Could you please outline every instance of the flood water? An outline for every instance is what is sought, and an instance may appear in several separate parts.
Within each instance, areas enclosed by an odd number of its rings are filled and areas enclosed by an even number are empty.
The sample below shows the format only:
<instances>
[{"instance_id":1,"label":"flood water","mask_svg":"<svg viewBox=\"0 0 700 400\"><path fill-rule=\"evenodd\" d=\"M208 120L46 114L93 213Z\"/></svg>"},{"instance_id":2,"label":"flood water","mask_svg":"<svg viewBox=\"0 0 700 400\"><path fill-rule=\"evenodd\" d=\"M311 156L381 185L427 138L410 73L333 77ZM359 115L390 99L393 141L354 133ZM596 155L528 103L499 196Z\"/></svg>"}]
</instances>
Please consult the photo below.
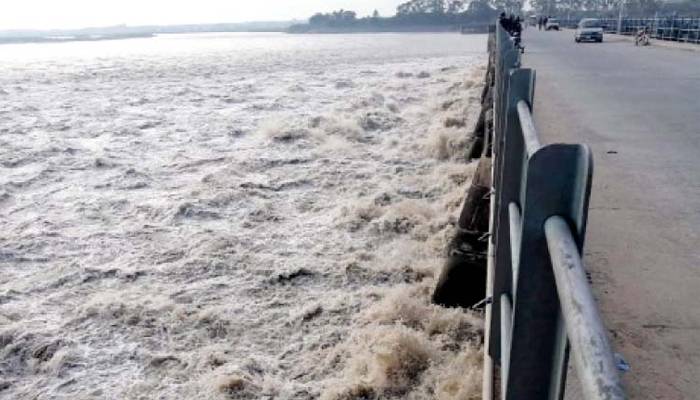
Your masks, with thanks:
<instances>
[{"instance_id":1,"label":"flood water","mask_svg":"<svg viewBox=\"0 0 700 400\"><path fill-rule=\"evenodd\" d=\"M114 41L0 46L0 399L478 399L481 393L481 320L478 315L431 306L429 300L464 193L475 168L463 161L463 143L476 118L486 58L486 37L449 34L311 35L259 34L197 34Z\"/></svg>"}]
</instances>

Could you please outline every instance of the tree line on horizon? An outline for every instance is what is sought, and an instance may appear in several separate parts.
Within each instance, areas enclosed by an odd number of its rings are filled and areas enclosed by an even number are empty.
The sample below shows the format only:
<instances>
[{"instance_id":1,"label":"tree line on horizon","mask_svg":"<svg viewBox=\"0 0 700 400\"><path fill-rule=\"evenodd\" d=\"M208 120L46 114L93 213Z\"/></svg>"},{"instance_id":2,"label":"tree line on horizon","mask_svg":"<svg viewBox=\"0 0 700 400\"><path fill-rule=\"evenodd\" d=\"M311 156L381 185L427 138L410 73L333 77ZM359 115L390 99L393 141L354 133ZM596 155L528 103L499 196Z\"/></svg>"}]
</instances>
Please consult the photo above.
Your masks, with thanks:
<instances>
[{"instance_id":1,"label":"tree line on horizon","mask_svg":"<svg viewBox=\"0 0 700 400\"><path fill-rule=\"evenodd\" d=\"M467 24L491 22L498 16L501 4L512 0L411 0L399 5L394 16L382 17L376 9L371 15L364 17L359 17L355 11L345 10L340 10L328 13L316 13L309 20L308 25L313 28L357 28L368 27L387 28L405 26L446 25L458 26Z\"/></svg>"},{"instance_id":2,"label":"tree line on horizon","mask_svg":"<svg viewBox=\"0 0 700 400\"><path fill-rule=\"evenodd\" d=\"M491 23L501 12L522 15L525 0L410 0L398 5L395 16L383 17L376 10L369 16L359 17L355 11L341 10L328 13L316 13L309 20L308 25L296 27L296 30L345 28L350 29L386 29L415 26L434 26L443 25L459 26ZM621 2L624 2L625 15L631 17L672 16L700 16L700 0L529 0L533 14L566 17L600 16L601 17L617 15Z\"/></svg>"}]
</instances>

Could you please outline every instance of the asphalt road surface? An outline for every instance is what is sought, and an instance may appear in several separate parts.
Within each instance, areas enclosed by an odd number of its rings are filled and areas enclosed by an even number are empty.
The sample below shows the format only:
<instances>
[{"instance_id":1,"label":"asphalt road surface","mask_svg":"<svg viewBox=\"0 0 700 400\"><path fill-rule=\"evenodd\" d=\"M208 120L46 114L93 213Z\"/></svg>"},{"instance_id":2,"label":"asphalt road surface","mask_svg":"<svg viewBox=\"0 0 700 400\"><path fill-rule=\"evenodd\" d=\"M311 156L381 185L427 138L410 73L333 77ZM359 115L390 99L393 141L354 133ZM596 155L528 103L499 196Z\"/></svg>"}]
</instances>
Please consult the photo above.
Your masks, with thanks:
<instances>
[{"instance_id":1,"label":"asphalt road surface","mask_svg":"<svg viewBox=\"0 0 700 400\"><path fill-rule=\"evenodd\" d=\"M535 117L543 142L578 142L590 145L594 154L595 170L585 254L586 263L592 276L593 287L615 348L632 367L623 379L630 399L699 399L700 392L700 52L652 46L638 47L626 40L607 35L605 43L575 44L572 31L540 32L531 28L524 35L526 50L523 66L537 70Z\"/></svg>"}]
</instances>

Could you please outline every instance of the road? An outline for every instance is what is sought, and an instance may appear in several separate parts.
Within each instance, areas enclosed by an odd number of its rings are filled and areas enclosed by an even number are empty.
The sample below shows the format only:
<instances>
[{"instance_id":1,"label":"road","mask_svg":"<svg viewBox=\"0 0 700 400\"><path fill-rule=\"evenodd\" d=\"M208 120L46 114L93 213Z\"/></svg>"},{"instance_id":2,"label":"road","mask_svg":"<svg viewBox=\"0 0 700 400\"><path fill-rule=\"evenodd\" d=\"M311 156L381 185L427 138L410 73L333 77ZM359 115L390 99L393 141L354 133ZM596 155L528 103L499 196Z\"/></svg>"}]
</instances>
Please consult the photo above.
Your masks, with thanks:
<instances>
[{"instance_id":1,"label":"road","mask_svg":"<svg viewBox=\"0 0 700 400\"><path fill-rule=\"evenodd\" d=\"M531 29L523 35L527 49L523 66L538 70L534 116L544 143L579 142L589 144L594 152L595 169L585 256L597 298L616 350L630 363L632 369L623 377L630 399L699 399L700 392L700 52L657 47L636 47L628 41L610 36L603 44L574 44L573 31L541 32Z\"/></svg>"}]
</instances>

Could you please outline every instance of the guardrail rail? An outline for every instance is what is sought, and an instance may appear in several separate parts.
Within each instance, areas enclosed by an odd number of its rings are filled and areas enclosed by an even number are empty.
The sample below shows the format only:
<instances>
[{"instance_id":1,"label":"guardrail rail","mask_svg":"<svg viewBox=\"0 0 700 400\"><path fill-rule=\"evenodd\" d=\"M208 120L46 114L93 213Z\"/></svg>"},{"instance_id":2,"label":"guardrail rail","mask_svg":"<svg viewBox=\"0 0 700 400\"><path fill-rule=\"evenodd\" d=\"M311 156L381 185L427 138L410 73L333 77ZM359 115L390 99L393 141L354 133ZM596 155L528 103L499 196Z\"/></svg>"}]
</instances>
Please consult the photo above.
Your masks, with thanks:
<instances>
[{"instance_id":1,"label":"guardrail rail","mask_svg":"<svg viewBox=\"0 0 700 400\"><path fill-rule=\"evenodd\" d=\"M636 35L641 29L647 29L651 38L659 40L700 44L700 18L688 18L675 17L671 18L623 18L621 21L616 18L598 18L606 33L619 33L623 35ZM578 26L580 19L566 19L560 19L561 26L574 29ZM618 25L619 24L620 32L618 32Z\"/></svg>"},{"instance_id":2,"label":"guardrail rail","mask_svg":"<svg viewBox=\"0 0 700 400\"><path fill-rule=\"evenodd\" d=\"M491 237L489 248L487 293L493 301L487 308L484 398L490 400L495 392L507 400L563 399L570 351L583 396L587 400L616 400L625 398L612 350L586 275L581 256L585 234L593 165L591 152L587 146L579 144L541 144L532 116L535 80L535 70L521 68L521 56L507 32L498 23L495 32L495 68L494 125L491 214ZM493 365L500 366L500 386L496 387L498 369Z\"/></svg>"}]
</instances>

